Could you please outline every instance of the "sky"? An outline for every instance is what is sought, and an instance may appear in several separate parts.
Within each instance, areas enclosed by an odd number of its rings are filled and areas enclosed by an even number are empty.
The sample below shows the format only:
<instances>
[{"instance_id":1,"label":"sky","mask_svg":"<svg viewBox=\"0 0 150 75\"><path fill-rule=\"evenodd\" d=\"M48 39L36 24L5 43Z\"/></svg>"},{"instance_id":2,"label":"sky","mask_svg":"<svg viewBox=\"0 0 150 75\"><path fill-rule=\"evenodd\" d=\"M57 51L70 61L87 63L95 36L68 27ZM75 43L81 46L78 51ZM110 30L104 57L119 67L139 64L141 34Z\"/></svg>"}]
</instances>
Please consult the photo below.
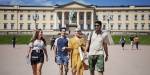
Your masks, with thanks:
<instances>
[{"instance_id":1,"label":"sky","mask_svg":"<svg viewBox=\"0 0 150 75\"><path fill-rule=\"evenodd\" d=\"M150 0L0 0L0 5L30 5L45 6L51 6L56 4L60 4L60 5L69 3L70 2L75 1L79 2L83 4L92 5L90 4L101 6L121 6L125 5L123 6L132 5L140 5L138 6L142 5L141 6L145 5L149 5L150 7Z\"/></svg>"}]
</instances>

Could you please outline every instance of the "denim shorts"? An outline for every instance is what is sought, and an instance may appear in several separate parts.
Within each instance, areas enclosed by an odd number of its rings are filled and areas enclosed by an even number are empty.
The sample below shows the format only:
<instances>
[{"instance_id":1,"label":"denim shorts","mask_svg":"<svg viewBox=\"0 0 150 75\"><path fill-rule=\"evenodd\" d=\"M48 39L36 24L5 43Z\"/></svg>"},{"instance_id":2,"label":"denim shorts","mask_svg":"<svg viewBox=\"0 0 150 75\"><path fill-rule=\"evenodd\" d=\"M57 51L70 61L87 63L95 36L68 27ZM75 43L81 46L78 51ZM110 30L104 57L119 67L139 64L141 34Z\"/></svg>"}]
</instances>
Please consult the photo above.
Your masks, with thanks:
<instances>
[{"instance_id":1,"label":"denim shorts","mask_svg":"<svg viewBox=\"0 0 150 75\"><path fill-rule=\"evenodd\" d=\"M69 61L69 60L68 56L56 56L56 63L59 65L68 65Z\"/></svg>"}]
</instances>

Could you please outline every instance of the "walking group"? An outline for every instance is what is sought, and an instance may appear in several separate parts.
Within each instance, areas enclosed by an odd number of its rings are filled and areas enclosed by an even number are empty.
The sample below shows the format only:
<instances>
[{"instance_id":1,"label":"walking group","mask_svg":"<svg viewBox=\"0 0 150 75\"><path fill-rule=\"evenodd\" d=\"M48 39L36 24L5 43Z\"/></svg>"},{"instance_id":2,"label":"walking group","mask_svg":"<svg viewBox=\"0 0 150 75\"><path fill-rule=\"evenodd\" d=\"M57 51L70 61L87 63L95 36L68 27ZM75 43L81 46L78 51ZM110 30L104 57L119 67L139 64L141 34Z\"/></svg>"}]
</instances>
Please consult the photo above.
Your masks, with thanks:
<instances>
[{"instance_id":1,"label":"walking group","mask_svg":"<svg viewBox=\"0 0 150 75\"><path fill-rule=\"evenodd\" d=\"M88 69L90 71L90 75L95 75L95 71L99 72L98 73L98 75L103 75L104 69L104 62L108 60L108 49L107 44L109 43L108 36L107 32L105 32L101 30L102 26L102 22L100 21L96 21L95 24L95 30L89 33L86 39L86 35L84 35L80 29L76 28L73 37L69 38L66 35L66 28L61 28L60 31L61 32L60 37L56 38L54 42L54 47L52 48L55 52L55 62L58 64L59 68L59 75L67 75L70 67L71 67L71 69L72 75L83 75L84 71ZM33 72L33 75L41 75L41 71L43 63L44 63L44 59L46 59L47 62L48 60L48 56L46 48L46 42L44 38L43 39L43 34L41 29L37 29L39 30L36 30L33 38L32 39L30 44L29 45L29 49L27 54L27 58L31 59L30 60ZM85 63L85 60L88 60L88 63ZM46 58L44 58L45 56ZM70 66L69 65L70 63Z\"/></svg>"},{"instance_id":2,"label":"walking group","mask_svg":"<svg viewBox=\"0 0 150 75\"><path fill-rule=\"evenodd\" d=\"M136 50L140 49L139 48L139 38L137 35L133 36L132 34L129 38L131 46L131 48L132 50L135 44ZM121 36L120 41L119 41L121 45L123 50L124 50L124 46L126 42L126 40L124 36Z\"/></svg>"}]
</instances>

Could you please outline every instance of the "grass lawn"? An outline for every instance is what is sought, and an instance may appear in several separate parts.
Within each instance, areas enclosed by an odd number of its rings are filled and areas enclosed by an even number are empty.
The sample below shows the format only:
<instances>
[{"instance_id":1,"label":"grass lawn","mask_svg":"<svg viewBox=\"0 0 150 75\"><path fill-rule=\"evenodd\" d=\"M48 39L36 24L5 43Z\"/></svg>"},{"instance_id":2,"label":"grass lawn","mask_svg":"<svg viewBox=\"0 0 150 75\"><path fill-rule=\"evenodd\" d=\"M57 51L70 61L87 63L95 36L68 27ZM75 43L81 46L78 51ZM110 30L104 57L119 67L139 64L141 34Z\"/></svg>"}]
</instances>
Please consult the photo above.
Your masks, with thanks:
<instances>
[{"instance_id":1,"label":"grass lawn","mask_svg":"<svg viewBox=\"0 0 150 75\"><path fill-rule=\"evenodd\" d=\"M17 35L19 36L15 36L17 37L16 40L17 40L16 43L19 44L28 44L30 41L32 35ZM13 36L11 35L0 35L0 44L11 44L12 42L12 40ZM140 44L149 45L150 45L150 35L140 35L139 37L140 41ZM121 36L119 35L112 35L112 39L113 38L115 44L119 44L119 41ZM130 44L130 40L128 35L125 36L126 40L126 44Z\"/></svg>"},{"instance_id":2,"label":"grass lawn","mask_svg":"<svg viewBox=\"0 0 150 75\"><path fill-rule=\"evenodd\" d=\"M16 43L19 44L28 44L31 38L31 35L19 35L17 36L16 37ZM0 35L0 44L11 44L12 42L13 35Z\"/></svg>"},{"instance_id":3,"label":"grass lawn","mask_svg":"<svg viewBox=\"0 0 150 75\"><path fill-rule=\"evenodd\" d=\"M140 44L149 45L150 45L150 35L140 35L138 36L140 40ZM117 35L113 35L112 37L114 41L115 44L119 44L120 38L122 36ZM126 40L126 44L130 44L130 40L128 35L127 35L125 36L124 36Z\"/></svg>"}]
</instances>

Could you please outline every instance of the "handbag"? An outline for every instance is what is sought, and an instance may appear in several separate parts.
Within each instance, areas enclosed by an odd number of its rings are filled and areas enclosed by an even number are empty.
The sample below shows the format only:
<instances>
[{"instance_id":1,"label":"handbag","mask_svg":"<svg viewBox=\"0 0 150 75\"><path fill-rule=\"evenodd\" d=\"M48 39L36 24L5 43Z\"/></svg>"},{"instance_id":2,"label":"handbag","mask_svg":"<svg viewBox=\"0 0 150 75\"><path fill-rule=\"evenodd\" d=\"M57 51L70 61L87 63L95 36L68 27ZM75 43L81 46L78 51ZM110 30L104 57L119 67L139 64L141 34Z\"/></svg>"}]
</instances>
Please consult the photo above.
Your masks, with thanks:
<instances>
[{"instance_id":1,"label":"handbag","mask_svg":"<svg viewBox=\"0 0 150 75\"><path fill-rule=\"evenodd\" d=\"M88 57L86 53L83 52L82 47L78 47L80 48L77 50L79 50L80 58L83 63L84 70L88 70L88 58L86 57Z\"/></svg>"}]
</instances>

